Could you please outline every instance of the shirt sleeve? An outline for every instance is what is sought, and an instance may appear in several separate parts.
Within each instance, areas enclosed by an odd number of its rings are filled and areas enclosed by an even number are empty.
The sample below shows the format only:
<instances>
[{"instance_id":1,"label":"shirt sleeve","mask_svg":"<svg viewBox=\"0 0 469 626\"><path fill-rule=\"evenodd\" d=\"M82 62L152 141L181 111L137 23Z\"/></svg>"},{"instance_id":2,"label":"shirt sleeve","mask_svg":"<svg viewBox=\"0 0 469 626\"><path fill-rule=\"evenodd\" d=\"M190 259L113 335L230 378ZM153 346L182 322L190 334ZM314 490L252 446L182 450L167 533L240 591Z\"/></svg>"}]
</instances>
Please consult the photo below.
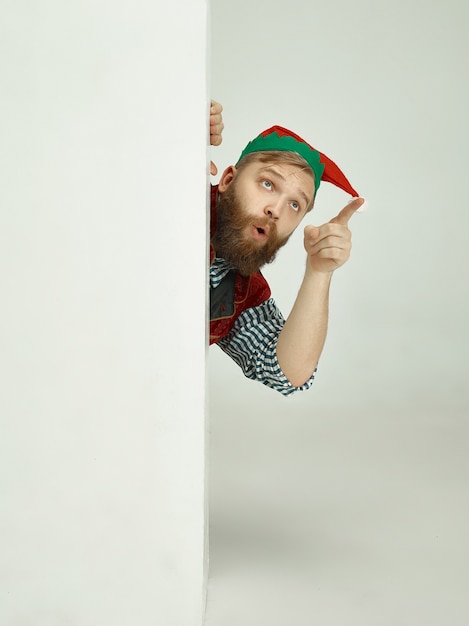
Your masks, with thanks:
<instances>
[{"instance_id":1,"label":"shirt sleeve","mask_svg":"<svg viewBox=\"0 0 469 626\"><path fill-rule=\"evenodd\" d=\"M239 365L246 377L260 382L288 397L296 392L309 389L312 384L316 370L309 379L300 387L294 387L284 374L278 362L276 349L278 338L285 321L273 298L271 298L260 305L246 310L239 316L229 334L216 344Z\"/></svg>"}]
</instances>

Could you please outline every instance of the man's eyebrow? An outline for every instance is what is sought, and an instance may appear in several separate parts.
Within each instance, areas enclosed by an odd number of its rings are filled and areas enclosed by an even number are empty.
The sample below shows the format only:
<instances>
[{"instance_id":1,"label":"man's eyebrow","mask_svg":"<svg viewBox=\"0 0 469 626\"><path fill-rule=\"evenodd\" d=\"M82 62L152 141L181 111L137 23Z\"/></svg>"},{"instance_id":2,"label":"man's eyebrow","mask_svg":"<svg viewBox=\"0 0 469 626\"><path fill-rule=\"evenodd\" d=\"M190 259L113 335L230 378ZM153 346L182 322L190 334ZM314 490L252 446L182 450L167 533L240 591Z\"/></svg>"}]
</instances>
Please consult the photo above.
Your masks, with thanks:
<instances>
[{"instance_id":1,"label":"man's eyebrow","mask_svg":"<svg viewBox=\"0 0 469 626\"><path fill-rule=\"evenodd\" d=\"M281 179L285 182L286 182L286 178L277 170L272 167L265 167L260 170L261 175L262 174L266 173L267 174L273 175Z\"/></svg>"},{"instance_id":2,"label":"man's eyebrow","mask_svg":"<svg viewBox=\"0 0 469 626\"><path fill-rule=\"evenodd\" d=\"M287 182L285 177L278 171L275 169L271 167L267 167L260 170L260 174L269 174L277 177L281 179L282 181ZM307 209L309 207L310 201L305 193L302 189L298 188L297 189L297 194L301 196L304 199L305 203Z\"/></svg>"}]
</instances>

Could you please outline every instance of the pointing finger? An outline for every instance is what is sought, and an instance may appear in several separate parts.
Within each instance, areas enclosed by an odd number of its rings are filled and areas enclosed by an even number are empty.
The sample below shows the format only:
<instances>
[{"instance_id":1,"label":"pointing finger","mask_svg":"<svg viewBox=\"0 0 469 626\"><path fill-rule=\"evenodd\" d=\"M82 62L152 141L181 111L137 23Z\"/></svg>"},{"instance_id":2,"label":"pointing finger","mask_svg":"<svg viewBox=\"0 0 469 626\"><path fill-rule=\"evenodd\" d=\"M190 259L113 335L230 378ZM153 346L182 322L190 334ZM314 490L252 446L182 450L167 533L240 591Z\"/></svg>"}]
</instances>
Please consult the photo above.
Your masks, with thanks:
<instances>
[{"instance_id":1,"label":"pointing finger","mask_svg":"<svg viewBox=\"0 0 469 626\"><path fill-rule=\"evenodd\" d=\"M337 216L329 221L332 223L337 223L342 225L347 226L350 219L354 214L365 202L365 198L356 198L344 207Z\"/></svg>"}]
</instances>

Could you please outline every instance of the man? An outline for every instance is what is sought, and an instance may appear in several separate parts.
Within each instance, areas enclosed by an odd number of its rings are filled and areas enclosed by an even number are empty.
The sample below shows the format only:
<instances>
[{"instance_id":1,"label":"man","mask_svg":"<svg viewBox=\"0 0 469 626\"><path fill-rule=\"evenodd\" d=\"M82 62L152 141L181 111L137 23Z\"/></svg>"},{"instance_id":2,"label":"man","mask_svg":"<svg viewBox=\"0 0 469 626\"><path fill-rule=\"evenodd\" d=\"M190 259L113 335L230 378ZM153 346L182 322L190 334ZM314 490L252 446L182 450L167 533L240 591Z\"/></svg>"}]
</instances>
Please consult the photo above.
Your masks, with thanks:
<instances>
[{"instance_id":1,"label":"man","mask_svg":"<svg viewBox=\"0 0 469 626\"><path fill-rule=\"evenodd\" d=\"M287 395L311 386L327 333L329 289L333 272L349 258L351 247L351 235L348 225L349 219L364 203L339 168L327 157L316 150L295 133L278 125L265 131L248 144L237 163L225 169L217 186L212 187L211 214L210 302L211 306L210 343L216 343L239 364L245 375ZM260 270L263 265L272 261L276 253L312 208L321 180L333 183L355 197L335 218L319 227L309 225L304 228L304 244L307 255L305 275L292 311L285 322L270 293L270 289ZM211 144L219 145L223 128L220 104L211 103ZM212 163L212 174L217 171Z\"/></svg>"}]
</instances>

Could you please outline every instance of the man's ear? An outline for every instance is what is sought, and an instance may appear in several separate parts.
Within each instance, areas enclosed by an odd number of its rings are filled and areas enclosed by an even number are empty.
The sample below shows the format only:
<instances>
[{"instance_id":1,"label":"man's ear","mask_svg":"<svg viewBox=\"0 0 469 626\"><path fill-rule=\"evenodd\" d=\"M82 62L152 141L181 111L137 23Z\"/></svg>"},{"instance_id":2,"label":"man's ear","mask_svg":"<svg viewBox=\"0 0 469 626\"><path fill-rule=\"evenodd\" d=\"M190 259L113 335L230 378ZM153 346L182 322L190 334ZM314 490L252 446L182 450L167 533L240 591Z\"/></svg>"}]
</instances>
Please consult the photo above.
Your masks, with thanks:
<instances>
[{"instance_id":1,"label":"man's ear","mask_svg":"<svg viewBox=\"0 0 469 626\"><path fill-rule=\"evenodd\" d=\"M231 166L227 167L223 173L221 177L218 185L218 189L220 193L224 193L231 182L232 182L236 175L237 171L235 166L231 165Z\"/></svg>"}]
</instances>

